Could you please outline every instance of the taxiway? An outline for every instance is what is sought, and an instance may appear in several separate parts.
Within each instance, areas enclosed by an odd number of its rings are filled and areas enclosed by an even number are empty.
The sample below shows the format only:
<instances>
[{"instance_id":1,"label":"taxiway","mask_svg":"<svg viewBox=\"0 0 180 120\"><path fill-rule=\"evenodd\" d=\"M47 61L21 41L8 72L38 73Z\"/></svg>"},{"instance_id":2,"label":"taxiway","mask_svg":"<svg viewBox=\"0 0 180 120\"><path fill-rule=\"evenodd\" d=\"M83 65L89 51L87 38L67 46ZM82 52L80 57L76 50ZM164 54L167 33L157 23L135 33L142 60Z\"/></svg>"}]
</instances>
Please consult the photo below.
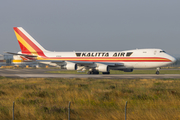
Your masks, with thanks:
<instances>
[{"instance_id":1,"label":"taxiway","mask_svg":"<svg viewBox=\"0 0 180 120\"><path fill-rule=\"evenodd\" d=\"M86 78L103 79L139 79L137 78L146 79L166 79L170 78L172 79L176 79L180 78L180 74L158 74L160 75L152 74L120 74L112 75L114 74L106 75L101 75L103 74L96 75L78 74L54 74L46 73L46 71L51 71L60 70L58 69L0 69L0 76L8 77L21 78Z\"/></svg>"}]
</instances>

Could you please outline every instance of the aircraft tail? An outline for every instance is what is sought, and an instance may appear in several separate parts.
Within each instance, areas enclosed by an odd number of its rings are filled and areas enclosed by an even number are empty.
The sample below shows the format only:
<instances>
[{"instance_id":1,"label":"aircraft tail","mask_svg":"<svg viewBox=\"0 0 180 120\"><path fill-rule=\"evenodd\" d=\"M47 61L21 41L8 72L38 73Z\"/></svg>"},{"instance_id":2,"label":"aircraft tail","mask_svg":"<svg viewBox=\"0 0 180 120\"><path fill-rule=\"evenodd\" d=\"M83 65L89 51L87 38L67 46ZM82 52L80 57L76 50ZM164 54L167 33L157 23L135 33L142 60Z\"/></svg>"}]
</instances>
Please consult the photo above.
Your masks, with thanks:
<instances>
[{"instance_id":1,"label":"aircraft tail","mask_svg":"<svg viewBox=\"0 0 180 120\"><path fill-rule=\"evenodd\" d=\"M19 45L21 49L22 54L33 55L41 56L45 56L44 52L48 50L46 50L30 35L21 27L15 27L13 28L18 41Z\"/></svg>"}]
</instances>

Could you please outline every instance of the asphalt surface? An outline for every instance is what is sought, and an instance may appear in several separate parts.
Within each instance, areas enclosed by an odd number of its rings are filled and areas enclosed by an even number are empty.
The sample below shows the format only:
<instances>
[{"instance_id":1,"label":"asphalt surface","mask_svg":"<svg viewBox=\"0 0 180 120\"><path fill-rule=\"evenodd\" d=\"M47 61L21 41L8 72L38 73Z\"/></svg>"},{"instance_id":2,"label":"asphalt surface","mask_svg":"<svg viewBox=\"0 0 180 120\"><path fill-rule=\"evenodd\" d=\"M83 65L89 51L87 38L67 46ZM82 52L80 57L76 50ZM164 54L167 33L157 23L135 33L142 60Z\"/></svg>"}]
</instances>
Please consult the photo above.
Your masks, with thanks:
<instances>
[{"instance_id":1,"label":"asphalt surface","mask_svg":"<svg viewBox=\"0 0 180 120\"><path fill-rule=\"evenodd\" d=\"M94 75L78 74L54 74L46 73L46 71L59 71L59 69L0 69L0 76L8 77L19 78L87 78L104 79L136 79L140 78L145 79L166 79L171 78L175 79L180 78L180 74L158 74L160 75L152 74L125 74L111 75L113 74L107 75L101 75L103 74L98 75Z\"/></svg>"}]
</instances>

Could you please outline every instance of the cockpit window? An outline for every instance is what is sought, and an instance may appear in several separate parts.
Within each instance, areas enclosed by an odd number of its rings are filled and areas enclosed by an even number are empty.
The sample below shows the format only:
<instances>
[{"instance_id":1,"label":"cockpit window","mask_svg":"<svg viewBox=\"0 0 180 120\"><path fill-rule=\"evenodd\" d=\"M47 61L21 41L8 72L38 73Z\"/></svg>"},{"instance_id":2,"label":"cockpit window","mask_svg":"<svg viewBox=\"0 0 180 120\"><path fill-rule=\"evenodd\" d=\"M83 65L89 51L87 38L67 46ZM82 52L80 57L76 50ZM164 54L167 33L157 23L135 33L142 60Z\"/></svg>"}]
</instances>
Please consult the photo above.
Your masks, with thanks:
<instances>
[{"instance_id":1,"label":"cockpit window","mask_svg":"<svg viewBox=\"0 0 180 120\"><path fill-rule=\"evenodd\" d=\"M160 51L160 53L167 53L164 51Z\"/></svg>"},{"instance_id":2,"label":"cockpit window","mask_svg":"<svg viewBox=\"0 0 180 120\"><path fill-rule=\"evenodd\" d=\"M132 55L133 52L127 52L126 56L128 57Z\"/></svg>"}]
</instances>

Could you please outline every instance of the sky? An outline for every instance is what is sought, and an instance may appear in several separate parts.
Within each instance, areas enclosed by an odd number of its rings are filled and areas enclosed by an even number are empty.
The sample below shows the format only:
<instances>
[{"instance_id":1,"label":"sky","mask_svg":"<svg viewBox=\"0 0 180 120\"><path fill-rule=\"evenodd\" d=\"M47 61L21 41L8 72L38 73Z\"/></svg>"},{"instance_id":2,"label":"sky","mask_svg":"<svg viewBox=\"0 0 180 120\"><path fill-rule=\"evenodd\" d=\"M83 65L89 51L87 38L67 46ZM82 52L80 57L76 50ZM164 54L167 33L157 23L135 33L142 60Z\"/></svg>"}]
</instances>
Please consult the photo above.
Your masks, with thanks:
<instances>
[{"instance_id":1,"label":"sky","mask_svg":"<svg viewBox=\"0 0 180 120\"><path fill-rule=\"evenodd\" d=\"M16 52L20 51L20 48L13 30L13 27L22 27L38 42L46 49L52 51L120 51L141 48L159 48L176 57L180 57L180 0L109 0L6 0L2 0L0 6L0 54L7 52Z\"/></svg>"}]
</instances>

